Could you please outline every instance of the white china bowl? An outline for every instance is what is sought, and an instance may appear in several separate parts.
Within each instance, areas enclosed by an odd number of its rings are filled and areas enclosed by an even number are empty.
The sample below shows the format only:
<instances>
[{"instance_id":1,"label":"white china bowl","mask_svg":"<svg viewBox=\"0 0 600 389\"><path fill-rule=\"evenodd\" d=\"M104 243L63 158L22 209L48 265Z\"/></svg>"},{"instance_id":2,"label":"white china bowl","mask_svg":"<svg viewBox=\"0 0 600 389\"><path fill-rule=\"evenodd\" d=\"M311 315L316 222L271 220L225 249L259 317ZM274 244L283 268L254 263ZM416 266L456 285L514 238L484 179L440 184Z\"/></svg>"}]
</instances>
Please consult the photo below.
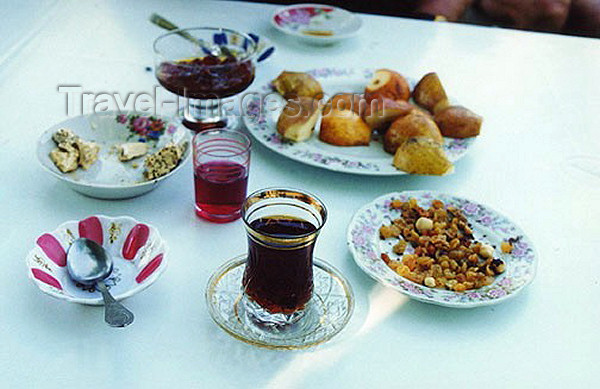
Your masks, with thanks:
<instances>
[{"instance_id":1,"label":"white china bowl","mask_svg":"<svg viewBox=\"0 0 600 389\"><path fill-rule=\"evenodd\" d=\"M149 192L178 171L188 160L191 154L190 147L191 136L188 130L177 122L168 118L130 111L126 112L109 111L73 117L51 127L39 137L37 145L37 158L44 169L74 190L87 196L104 199L119 199L135 197ZM164 176L148 181L143 176L145 156L126 162L119 162L115 148L119 143L142 141L147 141L150 145L149 154L157 151L170 142L186 145L182 159L176 168ZM101 145L98 159L87 171L80 168L70 173L62 173L49 158L49 152L57 146L51 136L60 128L67 128L86 141L93 141ZM164 123L162 130L156 132L148 130L153 123Z\"/></svg>"},{"instance_id":2,"label":"white china bowl","mask_svg":"<svg viewBox=\"0 0 600 389\"><path fill-rule=\"evenodd\" d=\"M287 35L292 36L306 43L318 45L329 45L355 36L358 32L362 25L362 20L356 15L346 10L332 6L317 4L296 4L277 9L271 17L271 24L278 30ZM310 31L327 31L330 35L315 35L310 33Z\"/></svg>"},{"instance_id":3,"label":"white china bowl","mask_svg":"<svg viewBox=\"0 0 600 389\"><path fill-rule=\"evenodd\" d=\"M29 277L41 291L53 297L71 302L89 305L103 305L101 294L92 286L85 286L75 282L69 276L66 265L66 254L73 241L81 236L94 240L113 256L113 272L104 280L115 300L121 300L136 294L153 284L167 267L167 246L156 228L127 216L111 217L96 214L80 221L68 221L57 227L54 231L40 235L36 240L35 247L27 254L26 263Z\"/></svg>"}]
</instances>

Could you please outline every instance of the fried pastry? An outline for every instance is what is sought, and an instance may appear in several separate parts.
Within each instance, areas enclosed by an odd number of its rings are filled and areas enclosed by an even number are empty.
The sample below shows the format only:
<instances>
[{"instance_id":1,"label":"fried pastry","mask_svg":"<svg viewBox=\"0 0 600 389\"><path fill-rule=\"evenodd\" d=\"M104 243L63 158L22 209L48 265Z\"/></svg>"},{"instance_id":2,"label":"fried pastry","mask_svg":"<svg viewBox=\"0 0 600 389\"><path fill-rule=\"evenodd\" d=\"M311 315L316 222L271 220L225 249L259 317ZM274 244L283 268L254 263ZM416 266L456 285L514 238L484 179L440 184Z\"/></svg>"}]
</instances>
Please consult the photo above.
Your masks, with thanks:
<instances>
[{"instance_id":1,"label":"fried pastry","mask_svg":"<svg viewBox=\"0 0 600 389\"><path fill-rule=\"evenodd\" d=\"M443 138L438 127L431 117L417 110L413 110L409 114L399 118L394 121L386 132L384 138L384 150L393 155L399 146L410 138L419 137L423 137L431 139L435 144L443 145Z\"/></svg>"},{"instance_id":2,"label":"fried pastry","mask_svg":"<svg viewBox=\"0 0 600 389\"><path fill-rule=\"evenodd\" d=\"M296 142L300 142L309 139L312 134L320 112L318 105L318 101L309 97L299 96L296 98L290 99L280 115L277 124L277 132L284 138Z\"/></svg>"},{"instance_id":3,"label":"fried pastry","mask_svg":"<svg viewBox=\"0 0 600 389\"><path fill-rule=\"evenodd\" d=\"M283 71L276 79L271 82L276 91L286 98L298 96L304 96L314 98L321 98L323 91L319 82L309 74L300 72L295 72Z\"/></svg>"},{"instance_id":4,"label":"fried pastry","mask_svg":"<svg viewBox=\"0 0 600 389\"><path fill-rule=\"evenodd\" d=\"M399 101L384 98L377 100L372 100L370 104L368 104L363 117L365 121L371 129L379 132L380 133L385 133L393 121L402 116L409 114L415 107L410 103L400 100Z\"/></svg>"},{"instance_id":5,"label":"fried pastry","mask_svg":"<svg viewBox=\"0 0 600 389\"><path fill-rule=\"evenodd\" d=\"M436 113L434 119L438 126L443 136L455 138L467 138L479 135L483 119L483 118L466 108L461 106L450 106Z\"/></svg>"},{"instance_id":6,"label":"fried pastry","mask_svg":"<svg viewBox=\"0 0 600 389\"><path fill-rule=\"evenodd\" d=\"M371 129L362 119L358 114L350 110L340 111L333 108L329 115L323 117L321 124L319 135L319 139L327 143L338 146L357 146L368 145L371 139Z\"/></svg>"},{"instance_id":7,"label":"fried pastry","mask_svg":"<svg viewBox=\"0 0 600 389\"><path fill-rule=\"evenodd\" d=\"M450 173L453 169L453 165L447 158L441 145L429 138L423 137L414 137L404 142L396 151L393 161L393 165L397 168L411 174L432 175L442 175Z\"/></svg>"},{"instance_id":8,"label":"fried pastry","mask_svg":"<svg viewBox=\"0 0 600 389\"><path fill-rule=\"evenodd\" d=\"M427 74L418 82L413 91L412 95L416 103L427 109L430 113L435 113L436 105L440 104L437 109L442 108L448 103L448 98L441 82L436 72L432 72Z\"/></svg>"},{"instance_id":9,"label":"fried pastry","mask_svg":"<svg viewBox=\"0 0 600 389\"><path fill-rule=\"evenodd\" d=\"M328 115L333 108L340 111L350 110L362 116L366 109L367 104L363 97L359 94L353 93L339 93L334 96L326 102L322 112L324 116Z\"/></svg>"},{"instance_id":10,"label":"fried pastry","mask_svg":"<svg viewBox=\"0 0 600 389\"><path fill-rule=\"evenodd\" d=\"M400 73L387 69L378 69L374 74L371 80L365 90L365 98L368 103L375 99L387 98L393 100L400 100L407 101L410 97L410 88L408 82Z\"/></svg>"}]
</instances>

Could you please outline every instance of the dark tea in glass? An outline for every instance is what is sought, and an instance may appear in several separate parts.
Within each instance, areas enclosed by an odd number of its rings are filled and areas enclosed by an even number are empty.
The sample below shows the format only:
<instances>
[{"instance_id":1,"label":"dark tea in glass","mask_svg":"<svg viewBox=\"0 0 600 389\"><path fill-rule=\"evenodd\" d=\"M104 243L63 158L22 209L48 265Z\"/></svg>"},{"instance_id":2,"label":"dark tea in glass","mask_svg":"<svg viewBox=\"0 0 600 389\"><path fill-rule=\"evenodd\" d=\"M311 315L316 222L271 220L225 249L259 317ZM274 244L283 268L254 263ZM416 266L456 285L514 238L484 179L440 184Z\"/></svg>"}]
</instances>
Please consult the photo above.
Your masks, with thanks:
<instances>
[{"instance_id":1,"label":"dark tea in glass","mask_svg":"<svg viewBox=\"0 0 600 389\"><path fill-rule=\"evenodd\" d=\"M248 256L243 279L244 297L247 301L246 308L258 321L284 326L299 319L310 304L313 290L313 251L317 236L326 219L326 210L322 202L312 195L291 189L266 189L254 193L247 198L242 209L242 214L246 227L248 238Z\"/></svg>"},{"instance_id":2,"label":"dark tea in glass","mask_svg":"<svg viewBox=\"0 0 600 389\"><path fill-rule=\"evenodd\" d=\"M249 248L247 269L244 276L243 285L248 296L269 312L289 314L303 308L310 299L313 287L312 258L314 246L314 240L305 242L294 248L289 248L284 251L279 247L270 247L254 240L255 238L249 237ZM282 215L283 216L271 216L254 220L250 225L257 232L279 238L286 239L310 235L316 231L316 227L310 222L300 219Z\"/></svg>"}]
</instances>

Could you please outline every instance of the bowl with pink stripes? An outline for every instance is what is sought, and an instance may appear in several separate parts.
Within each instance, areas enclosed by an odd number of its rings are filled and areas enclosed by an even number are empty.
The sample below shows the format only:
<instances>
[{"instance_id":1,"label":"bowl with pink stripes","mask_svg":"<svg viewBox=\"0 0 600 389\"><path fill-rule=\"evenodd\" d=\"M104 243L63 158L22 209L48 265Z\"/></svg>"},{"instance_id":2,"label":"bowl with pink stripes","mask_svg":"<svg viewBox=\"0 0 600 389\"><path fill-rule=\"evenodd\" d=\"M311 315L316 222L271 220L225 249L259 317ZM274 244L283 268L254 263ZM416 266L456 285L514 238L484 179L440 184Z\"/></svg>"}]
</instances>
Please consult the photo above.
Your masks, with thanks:
<instances>
[{"instance_id":1,"label":"bowl with pink stripes","mask_svg":"<svg viewBox=\"0 0 600 389\"><path fill-rule=\"evenodd\" d=\"M125 299L143 290L155 282L165 269L167 264L167 246L156 228L127 216L112 217L101 215L94 215L81 220L74 220L63 223L52 231L41 234L36 240L35 245L26 258L28 276L41 291L54 297L76 303L91 305L103 305L101 294L92 286L83 285L72 280L67 271L67 252L74 240L80 237L87 238L95 241L111 254L113 259L113 271L105 280L106 285L117 300Z\"/></svg>"}]
</instances>

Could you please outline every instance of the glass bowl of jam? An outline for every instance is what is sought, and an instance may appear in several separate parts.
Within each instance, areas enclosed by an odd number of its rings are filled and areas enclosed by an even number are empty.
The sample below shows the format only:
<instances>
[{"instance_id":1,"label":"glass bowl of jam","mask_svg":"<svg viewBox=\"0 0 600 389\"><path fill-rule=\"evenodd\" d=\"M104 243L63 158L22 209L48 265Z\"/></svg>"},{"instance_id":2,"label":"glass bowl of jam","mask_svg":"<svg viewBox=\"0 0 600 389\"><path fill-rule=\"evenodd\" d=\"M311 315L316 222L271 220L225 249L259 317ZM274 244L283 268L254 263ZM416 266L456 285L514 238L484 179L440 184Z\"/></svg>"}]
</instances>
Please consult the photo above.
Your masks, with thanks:
<instances>
[{"instance_id":1,"label":"glass bowl of jam","mask_svg":"<svg viewBox=\"0 0 600 389\"><path fill-rule=\"evenodd\" d=\"M249 35L224 28L199 27L175 30L159 37L154 41L155 74L161 86L180 97L179 102L183 109L184 125L194 130L201 130L213 127L236 127L238 120L233 114L227 114L223 108L228 99L246 90L254 80L256 57L258 50L256 42Z\"/></svg>"}]
</instances>

